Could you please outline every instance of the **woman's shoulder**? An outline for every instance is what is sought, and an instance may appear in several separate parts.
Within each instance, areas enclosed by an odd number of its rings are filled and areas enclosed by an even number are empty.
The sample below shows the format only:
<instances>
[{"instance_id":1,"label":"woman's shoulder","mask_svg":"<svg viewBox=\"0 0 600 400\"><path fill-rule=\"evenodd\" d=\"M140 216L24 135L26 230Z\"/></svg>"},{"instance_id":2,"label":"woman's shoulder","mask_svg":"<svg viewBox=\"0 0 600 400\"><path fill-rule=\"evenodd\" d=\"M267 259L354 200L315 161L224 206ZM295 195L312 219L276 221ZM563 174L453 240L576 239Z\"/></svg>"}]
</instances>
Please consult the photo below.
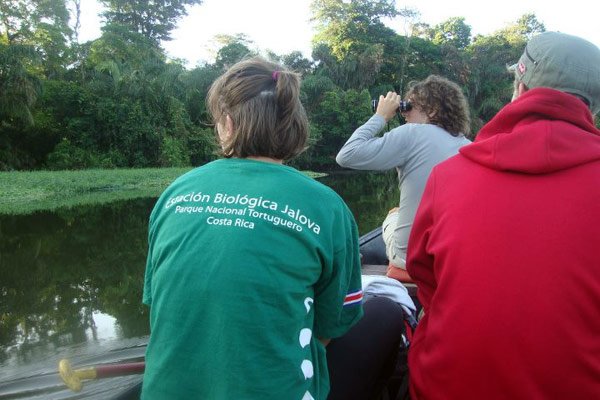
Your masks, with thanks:
<instances>
[{"instance_id":1,"label":"woman's shoulder","mask_svg":"<svg viewBox=\"0 0 600 400\"><path fill-rule=\"evenodd\" d=\"M419 138L424 141L438 140L438 138L442 138L449 141L460 141L471 142L462 134L454 135L442 127L434 124L405 124L407 132L408 130L415 138Z\"/></svg>"}]
</instances>

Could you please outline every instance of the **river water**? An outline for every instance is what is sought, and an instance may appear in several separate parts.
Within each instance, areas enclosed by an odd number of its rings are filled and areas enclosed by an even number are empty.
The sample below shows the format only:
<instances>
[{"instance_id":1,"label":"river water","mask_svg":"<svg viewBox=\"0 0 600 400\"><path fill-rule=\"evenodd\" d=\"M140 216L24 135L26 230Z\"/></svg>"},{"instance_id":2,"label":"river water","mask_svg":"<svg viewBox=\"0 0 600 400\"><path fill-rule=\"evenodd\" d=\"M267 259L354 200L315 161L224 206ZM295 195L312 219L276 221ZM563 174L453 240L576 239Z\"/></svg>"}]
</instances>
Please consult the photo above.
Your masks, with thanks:
<instances>
[{"instance_id":1,"label":"river water","mask_svg":"<svg viewBox=\"0 0 600 400\"><path fill-rule=\"evenodd\" d=\"M17 216L0 214L0 399L107 399L131 385L140 376L131 376L86 382L81 393L74 393L63 385L57 372L58 360L68 359L75 367L117 362L142 361L149 332L147 308L141 302L145 261L148 217L156 199L146 198L46 212ZM361 235L379 226L389 209L398 203L397 177L392 172L383 174L363 173L342 173L330 175L318 180L334 189L347 202L357 221Z\"/></svg>"}]
</instances>

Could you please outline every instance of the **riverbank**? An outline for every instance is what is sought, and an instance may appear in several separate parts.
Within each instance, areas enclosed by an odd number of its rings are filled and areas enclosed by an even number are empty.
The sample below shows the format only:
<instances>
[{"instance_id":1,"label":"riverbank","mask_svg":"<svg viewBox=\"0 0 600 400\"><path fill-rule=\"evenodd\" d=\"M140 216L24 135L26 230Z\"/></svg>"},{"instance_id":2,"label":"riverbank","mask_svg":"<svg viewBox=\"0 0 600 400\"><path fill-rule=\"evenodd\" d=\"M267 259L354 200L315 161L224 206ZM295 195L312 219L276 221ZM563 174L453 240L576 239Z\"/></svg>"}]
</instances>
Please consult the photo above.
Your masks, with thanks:
<instances>
[{"instance_id":1,"label":"riverbank","mask_svg":"<svg viewBox=\"0 0 600 400\"><path fill-rule=\"evenodd\" d=\"M157 197L174 179L193 168L192 167L178 168L117 169L103 169L68 171L48 171L0 172L0 214L11 214L16 215L29 214L39 211L50 211L65 207L73 207L82 205L107 203L120 200L144 197ZM304 172L310 176L315 177L325 175L309 172Z\"/></svg>"}]
</instances>

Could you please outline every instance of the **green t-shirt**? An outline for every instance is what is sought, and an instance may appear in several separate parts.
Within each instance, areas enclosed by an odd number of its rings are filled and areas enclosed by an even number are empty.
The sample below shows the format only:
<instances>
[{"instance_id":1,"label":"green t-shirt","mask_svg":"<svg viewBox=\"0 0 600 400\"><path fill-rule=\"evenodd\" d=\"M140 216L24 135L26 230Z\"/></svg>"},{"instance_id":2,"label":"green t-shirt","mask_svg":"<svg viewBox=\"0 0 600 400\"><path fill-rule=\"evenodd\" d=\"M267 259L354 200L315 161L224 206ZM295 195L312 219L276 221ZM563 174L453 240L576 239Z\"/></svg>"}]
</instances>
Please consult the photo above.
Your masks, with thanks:
<instances>
[{"instance_id":1,"label":"green t-shirt","mask_svg":"<svg viewBox=\"0 0 600 400\"><path fill-rule=\"evenodd\" d=\"M151 334L147 350L142 399L262 399L326 399L330 388L324 347L318 339L340 337L362 316L360 267L357 229L353 216L341 198L331 189L288 166L245 159L222 159L193 170L179 178L161 195L150 217L149 242L143 301L150 306Z\"/></svg>"}]
</instances>

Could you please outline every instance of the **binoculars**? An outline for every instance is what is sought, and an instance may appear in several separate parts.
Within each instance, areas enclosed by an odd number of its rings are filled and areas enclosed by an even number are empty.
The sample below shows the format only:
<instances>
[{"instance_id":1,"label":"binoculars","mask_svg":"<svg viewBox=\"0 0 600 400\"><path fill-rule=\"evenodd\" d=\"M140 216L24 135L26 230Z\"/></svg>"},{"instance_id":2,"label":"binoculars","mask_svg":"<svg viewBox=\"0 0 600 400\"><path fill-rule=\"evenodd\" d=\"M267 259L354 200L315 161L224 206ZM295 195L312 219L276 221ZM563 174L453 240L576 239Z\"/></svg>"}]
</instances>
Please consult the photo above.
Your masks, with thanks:
<instances>
[{"instance_id":1,"label":"binoculars","mask_svg":"<svg viewBox=\"0 0 600 400\"><path fill-rule=\"evenodd\" d=\"M410 101L400 101L399 106L397 112L404 112L409 111L412 109L412 105ZM372 103L372 111L375 112L377 108L378 104L378 100L373 98Z\"/></svg>"}]
</instances>

